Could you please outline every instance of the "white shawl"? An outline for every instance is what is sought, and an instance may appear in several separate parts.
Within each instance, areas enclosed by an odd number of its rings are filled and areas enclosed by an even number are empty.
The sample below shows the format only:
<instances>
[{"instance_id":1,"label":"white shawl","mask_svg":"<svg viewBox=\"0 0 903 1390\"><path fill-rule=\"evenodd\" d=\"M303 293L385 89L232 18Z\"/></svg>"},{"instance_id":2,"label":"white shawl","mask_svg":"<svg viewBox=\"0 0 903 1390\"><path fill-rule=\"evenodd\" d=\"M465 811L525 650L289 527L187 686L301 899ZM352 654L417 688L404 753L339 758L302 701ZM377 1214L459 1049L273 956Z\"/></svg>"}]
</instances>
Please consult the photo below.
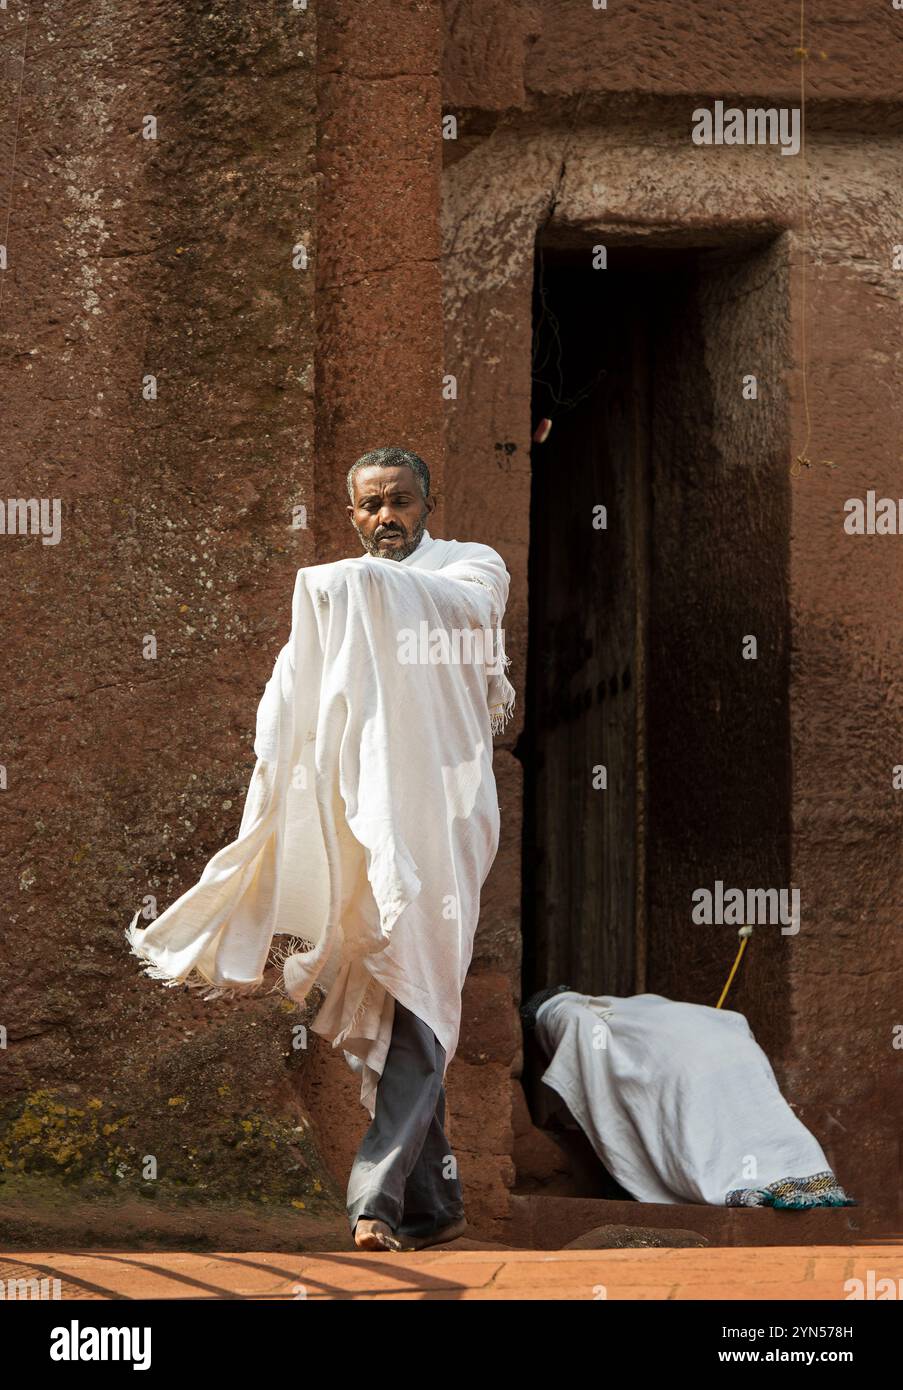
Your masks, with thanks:
<instances>
[{"instance_id":1,"label":"white shawl","mask_svg":"<svg viewBox=\"0 0 903 1390\"><path fill-rule=\"evenodd\" d=\"M537 1035L551 1061L541 1080L560 1096L610 1173L636 1200L653 1203L699 1203L723 1205L729 1193L825 1172L829 1166L822 1148L783 1098L772 1068L742 1014L647 994L623 998L560 992L541 1005L536 1016Z\"/></svg>"},{"instance_id":2,"label":"white shawl","mask_svg":"<svg viewBox=\"0 0 903 1390\"><path fill-rule=\"evenodd\" d=\"M208 999L259 990L275 933L295 937L282 957L285 991L300 1004L315 982L328 991L312 1027L342 1049L362 1078L361 1102L371 1112L391 1033L395 998L430 1026L451 1060L457 1046L462 987L471 958L482 887L498 848L499 809L492 763L492 737L510 719L516 694L507 679L501 626L511 580L500 556L486 545L434 539L426 531L414 553L401 561L367 555L299 569L294 587L291 630L258 706L254 767L237 839L212 856L199 881L142 931L137 910L125 935L148 974L171 985L183 983L206 990Z\"/></svg>"}]
</instances>

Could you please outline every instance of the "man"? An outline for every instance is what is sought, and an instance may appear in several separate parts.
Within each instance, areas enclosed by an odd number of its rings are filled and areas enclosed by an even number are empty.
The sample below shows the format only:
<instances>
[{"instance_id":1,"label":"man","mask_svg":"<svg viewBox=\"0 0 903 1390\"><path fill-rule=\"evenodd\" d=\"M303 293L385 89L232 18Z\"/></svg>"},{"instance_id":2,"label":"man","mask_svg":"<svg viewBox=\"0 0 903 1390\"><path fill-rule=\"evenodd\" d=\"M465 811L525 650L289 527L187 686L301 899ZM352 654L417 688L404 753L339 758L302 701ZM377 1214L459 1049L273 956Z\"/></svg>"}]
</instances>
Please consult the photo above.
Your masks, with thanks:
<instances>
[{"instance_id":1,"label":"man","mask_svg":"<svg viewBox=\"0 0 903 1390\"><path fill-rule=\"evenodd\" d=\"M141 932L135 916L126 936L153 977L206 989L210 998L259 989L274 934L292 938L282 958L285 992L300 1004L316 982L326 993L312 1028L341 1049L361 1080L361 1101L373 1118L348 1179L348 1216L359 1248L399 1250L447 1242L464 1230L462 1193L445 1131L444 1074L457 1046L463 984L472 953L481 889L498 848L499 810L492 764L492 737L511 717L515 694L506 677L501 627L510 579L499 554L480 544L435 540L425 528L434 506L427 464L408 450L387 447L364 455L348 471L349 517L365 551L358 558L303 568L296 575L290 639L280 653L258 709L254 768L237 840L214 856L195 886Z\"/></svg>"},{"instance_id":2,"label":"man","mask_svg":"<svg viewBox=\"0 0 903 1390\"><path fill-rule=\"evenodd\" d=\"M755 1040L744 1015L731 1011L674 1001L650 993L631 997L586 996L559 985L534 994L521 1009L526 1026L533 1029L550 1063L541 1080L584 1132L608 1172L638 1201L789 1208L855 1205L837 1182L820 1145L783 1098L768 1059Z\"/></svg>"},{"instance_id":3,"label":"man","mask_svg":"<svg viewBox=\"0 0 903 1390\"><path fill-rule=\"evenodd\" d=\"M416 454L399 448L381 448L364 455L349 470L347 485L351 501L346 510L364 549L370 554L397 561L404 560L416 550L424 535L426 519L435 509L435 498L429 494L430 478L427 466Z\"/></svg>"}]
</instances>

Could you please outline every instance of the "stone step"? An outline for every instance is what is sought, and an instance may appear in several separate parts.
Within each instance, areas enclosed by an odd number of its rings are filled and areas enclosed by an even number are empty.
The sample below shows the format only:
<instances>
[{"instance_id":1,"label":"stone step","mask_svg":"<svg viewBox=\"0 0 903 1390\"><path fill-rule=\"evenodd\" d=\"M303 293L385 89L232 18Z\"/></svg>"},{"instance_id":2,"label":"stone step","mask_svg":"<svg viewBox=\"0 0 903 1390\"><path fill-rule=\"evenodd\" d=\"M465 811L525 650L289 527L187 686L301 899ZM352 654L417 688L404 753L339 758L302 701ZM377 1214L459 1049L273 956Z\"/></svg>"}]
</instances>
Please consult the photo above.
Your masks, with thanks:
<instances>
[{"instance_id":1,"label":"stone step","mask_svg":"<svg viewBox=\"0 0 903 1390\"><path fill-rule=\"evenodd\" d=\"M863 1243L866 1231L880 1237L880 1231L863 1207L821 1208L797 1211L768 1208L733 1208L691 1204L687 1205L656 1204L593 1198L528 1195L511 1195L509 1224L501 1238L515 1248L547 1250L561 1249L594 1227L617 1225L665 1230L674 1229L702 1234L713 1246L775 1246L838 1245Z\"/></svg>"}]
</instances>

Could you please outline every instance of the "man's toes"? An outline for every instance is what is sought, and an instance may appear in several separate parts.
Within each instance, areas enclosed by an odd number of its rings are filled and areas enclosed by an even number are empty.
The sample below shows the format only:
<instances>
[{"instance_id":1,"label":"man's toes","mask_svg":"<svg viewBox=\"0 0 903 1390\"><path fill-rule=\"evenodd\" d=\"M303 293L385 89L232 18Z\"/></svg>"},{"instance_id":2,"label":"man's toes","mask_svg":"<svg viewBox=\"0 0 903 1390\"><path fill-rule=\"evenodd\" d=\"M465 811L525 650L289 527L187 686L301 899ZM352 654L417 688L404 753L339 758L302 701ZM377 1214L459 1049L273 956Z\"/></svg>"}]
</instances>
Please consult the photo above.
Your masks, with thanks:
<instances>
[{"instance_id":1,"label":"man's toes","mask_svg":"<svg viewBox=\"0 0 903 1390\"><path fill-rule=\"evenodd\" d=\"M400 1250L403 1246L386 1223L378 1220L363 1220L357 1221L354 1232L354 1241L357 1248L369 1250Z\"/></svg>"}]
</instances>

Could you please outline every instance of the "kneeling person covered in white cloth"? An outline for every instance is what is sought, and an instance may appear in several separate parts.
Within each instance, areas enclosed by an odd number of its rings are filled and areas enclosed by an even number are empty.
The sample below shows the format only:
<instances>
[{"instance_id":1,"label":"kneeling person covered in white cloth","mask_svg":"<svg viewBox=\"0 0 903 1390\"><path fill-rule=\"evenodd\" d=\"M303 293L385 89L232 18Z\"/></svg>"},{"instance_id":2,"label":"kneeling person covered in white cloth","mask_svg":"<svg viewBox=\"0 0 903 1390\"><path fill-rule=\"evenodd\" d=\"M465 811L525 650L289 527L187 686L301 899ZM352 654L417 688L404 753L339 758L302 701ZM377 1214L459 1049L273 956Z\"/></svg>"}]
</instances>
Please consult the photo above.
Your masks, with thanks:
<instances>
[{"instance_id":1,"label":"kneeling person covered in white cloth","mask_svg":"<svg viewBox=\"0 0 903 1390\"><path fill-rule=\"evenodd\" d=\"M373 1118L349 1178L347 1207L355 1242L364 1248L413 1248L446 1241L464 1229L462 1196L444 1128L444 1075L457 1047L464 980L471 960L482 886L497 852L500 824L491 739L511 717L515 694L507 679L501 627L511 579L499 554L486 545L431 538L424 524L435 505L427 465L411 451L388 447L362 456L348 472L349 515L365 554L297 571L292 604L292 628L258 706L254 767L237 839L212 857L198 882L142 931L136 912L126 936L151 977L203 989L209 999L259 990L275 934L288 942L279 955L286 995L301 1004L314 984L327 992L311 1028L341 1050L361 1079L361 1102Z\"/></svg>"},{"instance_id":2,"label":"kneeling person covered in white cloth","mask_svg":"<svg viewBox=\"0 0 903 1390\"><path fill-rule=\"evenodd\" d=\"M541 1080L557 1093L612 1176L633 1197L643 1202L788 1207L855 1205L838 1184L819 1143L795 1115L782 1096L768 1058L756 1042L745 1017L739 1013L671 1000L652 994L627 997L583 995L561 986L534 994L521 1011L528 1026L533 1026L550 1063Z\"/></svg>"}]
</instances>

